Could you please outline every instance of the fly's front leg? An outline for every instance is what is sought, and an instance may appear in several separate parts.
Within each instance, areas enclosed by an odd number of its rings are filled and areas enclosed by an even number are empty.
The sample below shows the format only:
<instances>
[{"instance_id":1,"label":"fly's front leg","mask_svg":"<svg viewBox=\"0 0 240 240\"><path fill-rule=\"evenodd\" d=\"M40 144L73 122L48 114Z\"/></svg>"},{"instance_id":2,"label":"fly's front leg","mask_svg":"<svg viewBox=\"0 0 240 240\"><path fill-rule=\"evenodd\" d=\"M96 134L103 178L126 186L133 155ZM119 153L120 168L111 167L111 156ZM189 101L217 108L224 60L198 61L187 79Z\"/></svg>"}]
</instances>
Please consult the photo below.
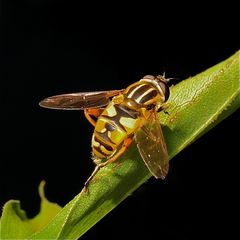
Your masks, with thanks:
<instances>
[{"instance_id":1,"label":"fly's front leg","mask_svg":"<svg viewBox=\"0 0 240 240\"><path fill-rule=\"evenodd\" d=\"M97 173L100 169L111 163L115 161L127 150L131 143L132 143L133 139L132 137L129 137L125 139L122 146L118 152L117 150L117 153L106 161L106 162L98 164L96 166L93 172L89 178L87 180L84 185L85 190L87 191L89 183Z\"/></svg>"},{"instance_id":2,"label":"fly's front leg","mask_svg":"<svg viewBox=\"0 0 240 240\"><path fill-rule=\"evenodd\" d=\"M99 108L91 108L87 109L84 109L84 114L88 121L95 127L96 123L96 120L93 119L93 117L97 119L101 114L103 111L103 109Z\"/></svg>"},{"instance_id":3,"label":"fly's front leg","mask_svg":"<svg viewBox=\"0 0 240 240\"><path fill-rule=\"evenodd\" d=\"M167 108L169 108L170 104L168 103L164 103L158 110L157 112L163 111L165 114L169 115L168 111L167 113Z\"/></svg>"}]
</instances>

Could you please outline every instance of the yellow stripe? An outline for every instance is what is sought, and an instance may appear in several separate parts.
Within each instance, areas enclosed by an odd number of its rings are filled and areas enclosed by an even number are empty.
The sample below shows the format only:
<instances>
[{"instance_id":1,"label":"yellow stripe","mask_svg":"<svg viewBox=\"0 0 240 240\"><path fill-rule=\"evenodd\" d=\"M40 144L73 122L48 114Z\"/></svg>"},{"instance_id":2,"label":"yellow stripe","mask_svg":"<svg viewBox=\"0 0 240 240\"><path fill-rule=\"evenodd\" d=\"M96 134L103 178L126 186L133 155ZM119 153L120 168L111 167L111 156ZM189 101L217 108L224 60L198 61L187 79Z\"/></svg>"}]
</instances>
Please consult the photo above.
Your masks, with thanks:
<instances>
[{"instance_id":1,"label":"yellow stripe","mask_svg":"<svg viewBox=\"0 0 240 240\"><path fill-rule=\"evenodd\" d=\"M132 90L132 92L128 94L128 97L131 98L136 91L146 85L147 84L141 84L138 86L134 88L136 89Z\"/></svg>"},{"instance_id":2,"label":"yellow stripe","mask_svg":"<svg viewBox=\"0 0 240 240\"><path fill-rule=\"evenodd\" d=\"M139 103L142 98L156 89L152 88L151 88L145 92L135 100L135 101Z\"/></svg>"},{"instance_id":3,"label":"yellow stripe","mask_svg":"<svg viewBox=\"0 0 240 240\"><path fill-rule=\"evenodd\" d=\"M165 102L165 96L163 92L163 91L160 86L156 80L142 79L141 78L140 82L150 83L150 84L154 85L159 92L160 96L163 102L164 100Z\"/></svg>"},{"instance_id":4,"label":"yellow stripe","mask_svg":"<svg viewBox=\"0 0 240 240\"><path fill-rule=\"evenodd\" d=\"M98 151L96 150L98 149L93 148L93 152L94 156L96 156L100 158L105 158L108 156L104 155Z\"/></svg>"}]
</instances>

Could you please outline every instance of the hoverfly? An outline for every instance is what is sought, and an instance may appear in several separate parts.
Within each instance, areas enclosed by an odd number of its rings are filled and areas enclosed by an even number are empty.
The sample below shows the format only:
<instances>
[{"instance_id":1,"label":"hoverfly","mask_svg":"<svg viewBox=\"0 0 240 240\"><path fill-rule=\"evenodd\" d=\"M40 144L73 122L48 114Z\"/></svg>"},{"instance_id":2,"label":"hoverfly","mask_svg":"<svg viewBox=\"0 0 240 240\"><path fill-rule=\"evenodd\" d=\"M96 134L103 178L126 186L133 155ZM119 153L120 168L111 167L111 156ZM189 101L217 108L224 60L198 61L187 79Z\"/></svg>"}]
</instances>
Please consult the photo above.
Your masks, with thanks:
<instances>
[{"instance_id":1,"label":"hoverfly","mask_svg":"<svg viewBox=\"0 0 240 240\"><path fill-rule=\"evenodd\" d=\"M134 139L140 154L148 169L155 178L160 178L164 179L168 171L168 166L169 160L166 146L157 113L163 109L165 103L168 99L170 93L166 78L160 75L156 76L146 75L139 81L130 85L126 89L118 90L90 92L85 92L65 94L53 96L45 99L40 102L40 106L51 109L72 110L84 110L84 113L89 122L94 126L94 132L92 138L92 153L93 159L96 164L95 169L85 183L86 188L91 180L100 169L108 164L117 160L128 148Z\"/></svg>"}]
</instances>

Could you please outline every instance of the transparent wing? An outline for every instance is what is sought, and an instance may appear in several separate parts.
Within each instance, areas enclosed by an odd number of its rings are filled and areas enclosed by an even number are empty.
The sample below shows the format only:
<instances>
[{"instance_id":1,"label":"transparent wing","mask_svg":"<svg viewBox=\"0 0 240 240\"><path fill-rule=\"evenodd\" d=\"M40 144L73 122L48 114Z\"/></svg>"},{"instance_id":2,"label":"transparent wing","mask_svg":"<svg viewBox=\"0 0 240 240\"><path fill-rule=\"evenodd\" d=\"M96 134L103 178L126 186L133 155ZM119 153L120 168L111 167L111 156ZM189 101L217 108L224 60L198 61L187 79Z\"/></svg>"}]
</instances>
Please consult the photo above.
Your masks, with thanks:
<instances>
[{"instance_id":1,"label":"transparent wing","mask_svg":"<svg viewBox=\"0 0 240 240\"><path fill-rule=\"evenodd\" d=\"M142 128L136 132L135 136L135 140L140 154L149 170L154 177L164 179L168 171L169 165L169 159L166 145L158 117L156 116L156 112L153 112L150 117Z\"/></svg>"},{"instance_id":2,"label":"transparent wing","mask_svg":"<svg viewBox=\"0 0 240 240\"><path fill-rule=\"evenodd\" d=\"M112 97L119 94L125 90L111 90L109 91L105 91L87 92L83 92L66 94L58 95L46 98L38 104L42 107L53 109L68 110L82 110L88 108L97 108L102 107L107 105Z\"/></svg>"}]
</instances>

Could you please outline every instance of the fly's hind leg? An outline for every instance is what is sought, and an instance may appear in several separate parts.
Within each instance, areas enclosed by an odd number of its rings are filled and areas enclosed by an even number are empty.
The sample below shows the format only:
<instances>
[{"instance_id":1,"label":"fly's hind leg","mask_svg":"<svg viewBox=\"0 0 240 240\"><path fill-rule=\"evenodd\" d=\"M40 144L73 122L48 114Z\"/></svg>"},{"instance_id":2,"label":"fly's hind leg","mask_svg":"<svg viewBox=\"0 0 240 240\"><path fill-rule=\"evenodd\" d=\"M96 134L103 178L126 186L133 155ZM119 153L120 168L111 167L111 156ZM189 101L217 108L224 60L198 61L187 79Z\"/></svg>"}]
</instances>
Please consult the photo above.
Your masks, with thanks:
<instances>
[{"instance_id":1,"label":"fly's hind leg","mask_svg":"<svg viewBox=\"0 0 240 240\"><path fill-rule=\"evenodd\" d=\"M84 185L84 187L86 191L88 190L88 186L90 182L100 169L111 163L115 161L127 150L131 143L132 143L133 139L132 137L129 137L125 139L122 146L119 151L105 162L103 163L97 164L93 172L87 180Z\"/></svg>"},{"instance_id":2,"label":"fly's hind leg","mask_svg":"<svg viewBox=\"0 0 240 240\"><path fill-rule=\"evenodd\" d=\"M103 109L101 108L91 108L87 109L84 109L84 114L88 121L95 127L97 118L100 116L103 111ZM96 119L93 119L94 118Z\"/></svg>"}]
</instances>

